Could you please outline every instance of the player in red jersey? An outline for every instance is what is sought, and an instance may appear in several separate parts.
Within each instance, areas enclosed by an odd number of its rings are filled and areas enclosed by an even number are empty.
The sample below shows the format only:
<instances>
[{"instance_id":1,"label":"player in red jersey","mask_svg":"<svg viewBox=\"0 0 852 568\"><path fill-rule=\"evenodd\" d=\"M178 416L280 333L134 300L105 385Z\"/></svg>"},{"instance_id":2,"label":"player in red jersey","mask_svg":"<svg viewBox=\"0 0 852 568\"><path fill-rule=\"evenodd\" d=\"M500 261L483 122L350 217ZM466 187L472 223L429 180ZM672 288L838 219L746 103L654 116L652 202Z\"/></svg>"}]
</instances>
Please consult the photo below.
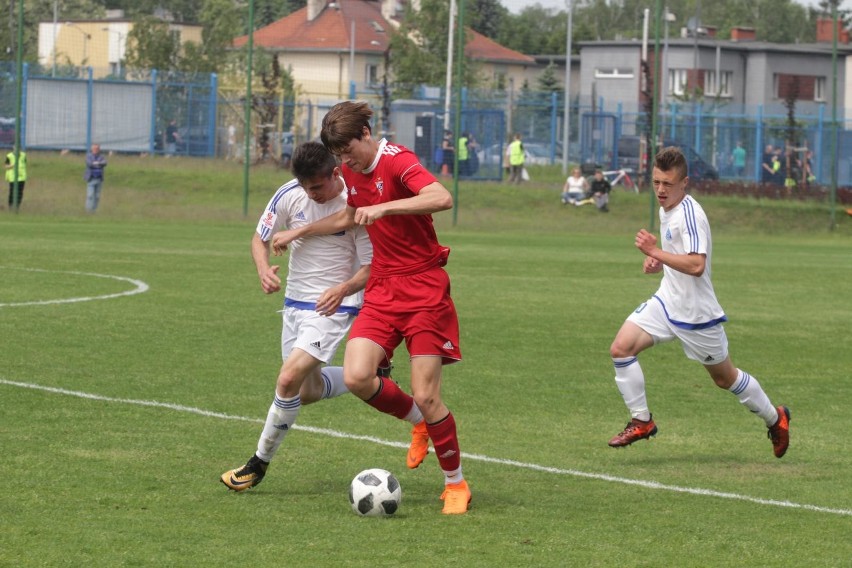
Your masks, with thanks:
<instances>
[{"instance_id":1,"label":"player in red jersey","mask_svg":"<svg viewBox=\"0 0 852 568\"><path fill-rule=\"evenodd\" d=\"M323 119L321 137L324 144L341 159L343 176L348 194L347 208L338 213L300 228L277 233L273 238L273 250L280 255L294 239L313 235L330 234L358 225L365 225L374 248L371 273L366 287L363 307L351 330L344 357L344 381L351 392L378 410L405 419L419 407L425 422L415 427L407 465L415 468L425 456L429 438L445 476L443 514L461 514L467 512L471 496L469 486L463 478L455 419L441 398L442 365L460 361L458 317L450 294L449 278L444 268L450 249L439 245L430 214L452 208L453 200L448 190L420 164L416 155L406 148L373 138L370 123L373 112L366 102L347 101L335 105ZM413 397L404 392L391 380L376 376L376 368L387 365L396 347L404 340L411 358L411 386Z\"/></svg>"}]
</instances>

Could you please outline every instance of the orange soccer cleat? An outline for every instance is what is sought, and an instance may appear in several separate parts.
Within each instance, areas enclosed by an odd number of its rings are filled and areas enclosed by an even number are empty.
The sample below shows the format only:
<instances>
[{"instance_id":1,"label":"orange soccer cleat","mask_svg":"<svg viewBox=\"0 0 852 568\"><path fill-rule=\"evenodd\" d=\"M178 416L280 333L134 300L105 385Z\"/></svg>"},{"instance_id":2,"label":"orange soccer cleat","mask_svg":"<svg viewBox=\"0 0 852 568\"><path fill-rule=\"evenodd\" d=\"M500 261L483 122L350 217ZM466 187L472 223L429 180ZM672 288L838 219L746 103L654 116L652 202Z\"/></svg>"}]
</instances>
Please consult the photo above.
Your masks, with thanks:
<instances>
[{"instance_id":1,"label":"orange soccer cleat","mask_svg":"<svg viewBox=\"0 0 852 568\"><path fill-rule=\"evenodd\" d=\"M608 443L610 447L622 447L627 446L641 439L647 439L657 434L657 428L651 416L648 421L644 421L634 418L628 423L623 431L611 439Z\"/></svg>"},{"instance_id":2,"label":"orange soccer cleat","mask_svg":"<svg viewBox=\"0 0 852 568\"><path fill-rule=\"evenodd\" d=\"M778 418L775 424L768 429L768 436L772 442L774 454L778 459L784 456L789 446L789 433L790 411L786 406L777 406Z\"/></svg>"},{"instance_id":3,"label":"orange soccer cleat","mask_svg":"<svg viewBox=\"0 0 852 568\"><path fill-rule=\"evenodd\" d=\"M415 469L421 464L427 455L428 449L429 437L425 420L423 420L413 427L411 433L412 437L407 456L407 467L410 469Z\"/></svg>"},{"instance_id":4,"label":"orange soccer cleat","mask_svg":"<svg viewBox=\"0 0 852 568\"><path fill-rule=\"evenodd\" d=\"M458 483L450 484L445 484L445 489L440 498L444 501L444 506L442 512L444 514L463 514L467 512L471 499L471 492L466 481L463 480Z\"/></svg>"}]
</instances>

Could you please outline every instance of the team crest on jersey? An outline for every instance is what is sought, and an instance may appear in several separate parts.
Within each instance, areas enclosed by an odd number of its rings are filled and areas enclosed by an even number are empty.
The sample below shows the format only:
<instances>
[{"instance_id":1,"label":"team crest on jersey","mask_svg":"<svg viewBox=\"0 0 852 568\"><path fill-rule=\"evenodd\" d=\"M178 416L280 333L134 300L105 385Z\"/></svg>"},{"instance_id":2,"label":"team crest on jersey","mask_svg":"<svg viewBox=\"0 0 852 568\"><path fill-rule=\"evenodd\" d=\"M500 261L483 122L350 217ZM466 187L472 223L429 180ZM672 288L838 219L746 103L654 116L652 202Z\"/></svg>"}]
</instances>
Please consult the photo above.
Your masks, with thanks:
<instances>
[{"instance_id":1,"label":"team crest on jersey","mask_svg":"<svg viewBox=\"0 0 852 568\"><path fill-rule=\"evenodd\" d=\"M381 177L380 177L375 181L375 185L377 189L380 194L383 194L383 181Z\"/></svg>"},{"instance_id":2,"label":"team crest on jersey","mask_svg":"<svg viewBox=\"0 0 852 568\"><path fill-rule=\"evenodd\" d=\"M262 225L268 229L272 229L274 225L275 219L275 215L273 211L268 211L262 220Z\"/></svg>"}]
</instances>

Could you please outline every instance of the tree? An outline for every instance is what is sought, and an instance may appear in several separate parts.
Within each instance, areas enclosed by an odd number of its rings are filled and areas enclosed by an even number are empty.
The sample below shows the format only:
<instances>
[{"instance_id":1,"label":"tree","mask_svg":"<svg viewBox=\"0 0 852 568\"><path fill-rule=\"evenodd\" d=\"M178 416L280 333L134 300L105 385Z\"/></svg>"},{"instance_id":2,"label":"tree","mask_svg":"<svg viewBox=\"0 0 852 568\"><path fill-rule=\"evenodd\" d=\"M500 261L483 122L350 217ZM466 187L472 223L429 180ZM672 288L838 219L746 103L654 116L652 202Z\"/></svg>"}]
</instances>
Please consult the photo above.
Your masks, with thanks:
<instances>
[{"instance_id":1,"label":"tree","mask_svg":"<svg viewBox=\"0 0 852 568\"><path fill-rule=\"evenodd\" d=\"M503 6L498 0L468 0L465 18L465 24L475 31L487 37L492 38L497 37L509 13L508 9Z\"/></svg>"},{"instance_id":2,"label":"tree","mask_svg":"<svg viewBox=\"0 0 852 568\"><path fill-rule=\"evenodd\" d=\"M419 84L440 85L445 83L448 39L447 24L449 17L449 3L444 0L421 0L421 10L415 12L410 5L406 5L404 18L398 30L392 33L390 44L390 63L396 83L394 94L397 96L410 97ZM466 87L474 86L477 82L475 67L471 62L464 58L460 63L463 67L462 76Z\"/></svg>"},{"instance_id":3,"label":"tree","mask_svg":"<svg viewBox=\"0 0 852 568\"><path fill-rule=\"evenodd\" d=\"M567 27L567 13L544 8L538 4L522 9L520 14L516 16L508 16L496 39L500 44L525 54L564 54L565 50Z\"/></svg>"},{"instance_id":4,"label":"tree","mask_svg":"<svg viewBox=\"0 0 852 568\"><path fill-rule=\"evenodd\" d=\"M152 16L139 16L134 21L133 27L127 36L126 59L127 68L144 69L171 70L178 68L178 63L180 48L177 38L171 33L168 23Z\"/></svg>"},{"instance_id":5,"label":"tree","mask_svg":"<svg viewBox=\"0 0 852 568\"><path fill-rule=\"evenodd\" d=\"M556 66L552 60L551 60L540 76L537 78L538 90L545 92L562 92L564 87L557 78L555 72Z\"/></svg>"}]
</instances>

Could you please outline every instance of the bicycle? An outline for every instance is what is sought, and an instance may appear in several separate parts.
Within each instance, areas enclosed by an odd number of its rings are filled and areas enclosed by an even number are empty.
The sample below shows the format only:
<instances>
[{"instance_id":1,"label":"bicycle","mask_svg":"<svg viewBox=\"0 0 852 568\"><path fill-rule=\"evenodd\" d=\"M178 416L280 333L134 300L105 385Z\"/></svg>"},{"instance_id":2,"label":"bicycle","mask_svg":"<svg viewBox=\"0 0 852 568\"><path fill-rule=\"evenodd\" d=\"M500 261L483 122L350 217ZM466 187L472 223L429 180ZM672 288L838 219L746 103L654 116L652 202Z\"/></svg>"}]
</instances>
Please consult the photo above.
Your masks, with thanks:
<instances>
[{"instance_id":1,"label":"bicycle","mask_svg":"<svg viewBox=\"0 0 852 568\"><path fill-rule=\"evenodd\" d=\"M610 183L613 188L620 184L625 190L639 193L639 187L628 174L634 171L630 168L623 168L623 169L607 171L602 172L604 176Z\"/></svg>"}]
</instances>

